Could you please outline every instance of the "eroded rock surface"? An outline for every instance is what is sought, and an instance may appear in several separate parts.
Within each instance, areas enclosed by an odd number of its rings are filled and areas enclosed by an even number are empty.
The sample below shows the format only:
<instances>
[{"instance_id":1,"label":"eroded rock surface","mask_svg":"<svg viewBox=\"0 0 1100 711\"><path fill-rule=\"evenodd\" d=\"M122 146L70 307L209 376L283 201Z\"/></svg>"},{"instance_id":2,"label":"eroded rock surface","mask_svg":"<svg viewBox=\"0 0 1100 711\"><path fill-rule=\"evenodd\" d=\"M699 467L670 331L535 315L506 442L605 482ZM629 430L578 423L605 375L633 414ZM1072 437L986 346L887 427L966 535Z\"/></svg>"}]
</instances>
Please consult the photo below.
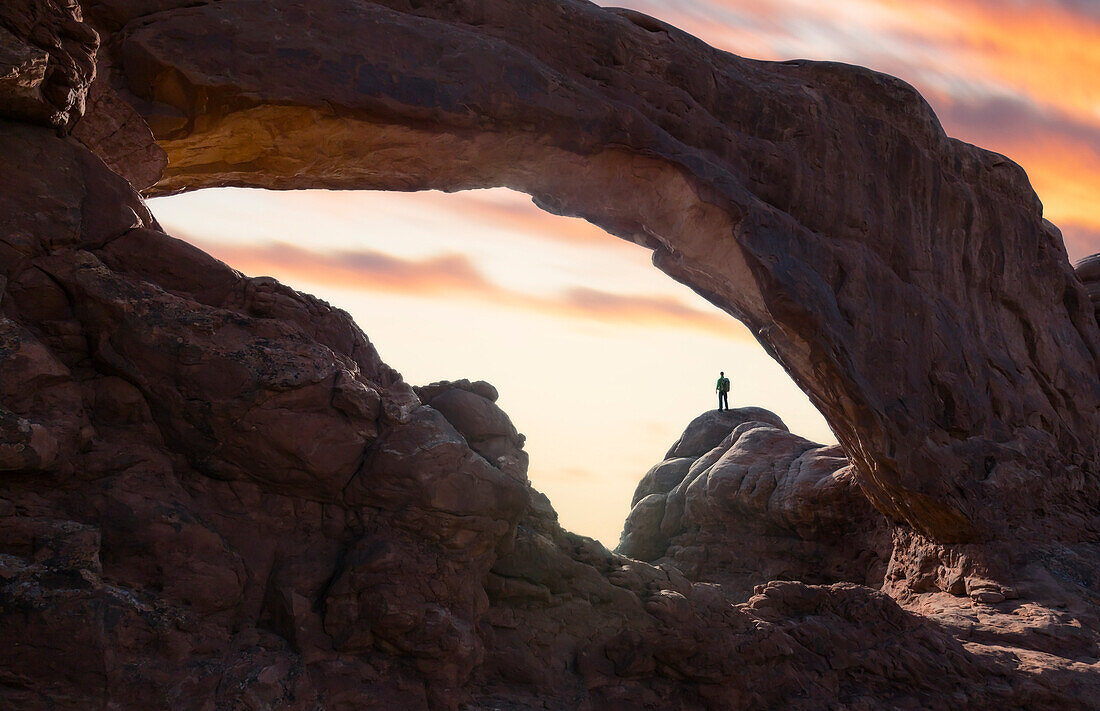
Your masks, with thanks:
<instances>
[{"instance_id":1,"label":"eroded rock surface","mask_svg":"<svg viewBox=\"0 0 1100 711\"><path fill-rule=\"evenodd\" d=\"M921 99L895 79L835 64L753 62L717 52L650 17L569 1L467 3L89 0L83 8L106 38L88 126L77 134L115 169L53 129L71 127L91 79L94 39L72 3L15 0L1 11L0 96L6 115L53 128L0 120L0 622L0 706L23 709L422 709L1093 708L1100 688L1096 513L1097 329L1085 292L1019 169L1002 158L947 139ZM221 184L408 188L507 185L530 192L548 209L582 216L654 249L656 264L747 322L829 417L868 499L896 525L883 593L850 583L806 584L854 577L823 564L833 552L754 562L753 576L803 577L758 585L746 601L744 569L721 585L613 553L561 529L547 500L529 487L521 438L485 383L440 382L415 391L388 367L346 314L266 278L248 278L161 231L133 187L156 180L161 169L145 120L173 160L154 192ZM854 490L836 451L806 443L760 412L714 441L725 422L703 423L672 450L674 465L650 476L645 487L691 526L669 532L694 537L742 512L752 551L774 550L776 529L818 546ZM707 563L666 545L691 575L709 576Z\"/></svg>"},{"instance_id":2,"label":"eroded rock surface","mask_svg":"<svg viewBox=\"0 0 1100 711\"><path fill-rule=\"evenodd\" d=\"M785 579L817 584L847 581L880 588L892 545L888 523L870 504L859 488L847 459L837 445L821 446L790 433L777 415L758 408L740 408L726 411L710 411L695 419L661 462L653 467L639 483L617 552L632 558L675 566L691 580L721 583L728 594L747 599L756 587L770 580Z\"/></svg>"},{"instance_id":3,"label":"eroded rock surface","mask_svg":"<svg viewBox=\"0 0 1100 711\"><path fill-rule=\"evenodd\" d=\"M167 165L167 156L162 148L156 144L151 131L143 118L110 84L111 73L105 64L98 71L103 75L89 86L87 98L88 114L73 128L73 136L104 161L112 170L125 178L138 190L149 188L159 181Z\"/></svg>"},{"instance_id":4,"label":"eroded rock surface","mask_svg":"<svg viewBox=\"0 0 1100 711\"><path fill-rule=\"evenodd\" d=\"M1075 266L1075 273L1085 287L1097 317L1100 321L1100 254L1095 254L1078 261Z\"/></svg>"},{"instance_id":5,"label":"eroded rock surface","mask_svg":"<svg viewBox=\"0 0 1100 711\"><path fill-rule=\"evenodd\" d=\"M548 211L580 216L654 250L654 264L745 322L828 418L868 499L885 515L933 546L1013 588L1013 574L1040 559L1041 540L1082 546L1100 537L1100 379L1100 337L1087 293L1075 278L1056 228L1043 220L1041 206L1022 170L1008 159L947 137L929 107L911 87L891 77L838 63L751 61L718 51L654 18L573 0L497 0L487 3L333 0L305 5L287 0L226 0L198 5L171 0L88 0L87 13L108 38L110 82L147 120L172 161L153 193L217 185L451 190L504 185L529 193ZM898 563L923 555L915 550L898 555ZM1011 561L989 562L1008 548Z\"/></svg>"},{"instance_id":6,"label":"eroded rock surface","mask_svg":"<svg viewBox=\"0 0 1100 711\"><path fill-rule=\"evenodd\" d=\"M97 33L87 24L83 23L80 5L76 0L16 0L0 5L0 116L4 116L47 124L62 129L71 128L84 113L86 96L95 74L95 55L100 42Z\"/></svg>"},{"instance_id":7,"label":"eroded rock surface","mask_svg":"<svg viewBox=\"0 0 1100 711\"><path fill-rule=\"evenodd\" d=\"M82 147L43 128L0 121L0 175L11 176L0 193L0 464L0 625L7 641L0 652L0 707L24 709L390 708L737 709L901 706L917 708L1028 708L1050 703L1085 708L1097 690L1094 629L1070 607L1051 621L1037 607L1015 636L988 637L994 608L975 627L956 603L950 619L970 637L906 610L884 594L860 586L772 582L744 601L723 585L691 581L673 566L655 566L611 553L594 541L562 531L546 498L529 488L521 437L484 383L441 382L415 390L403 382L344 313L266 278L248 278L157 229L138 194ZM673 452L697 453L716 429L693 427ZM1030 640L1052 629L1080 631L1065 642L1033 651ZM789 437L776 419L758 427Z\"/></svg>"},{"instance_id":8,"label":"eroded rock surface","mask_svg":"<svg viewBox=\"0 0 1100 711\"><path fill-rule=\"evenodd\" d=\"M81 708L105 694L126 708L196 708L254 700L301 709L348 693L362 700L375 680L401 708L450 707L484 653L477 626L488 605L481 581L527 505L526 458L484 459L440 411L423 405L344 313L268 279L248 279L199 251L160 232L136 192L83 148L26 124L0 124L0 227L0 276L4 287L0 323L0 549L4 562L0 607L6 639L18 641L0 664L0 706ZM478 414L508 423L487 399Z\"/></svg>"}]
</instances>

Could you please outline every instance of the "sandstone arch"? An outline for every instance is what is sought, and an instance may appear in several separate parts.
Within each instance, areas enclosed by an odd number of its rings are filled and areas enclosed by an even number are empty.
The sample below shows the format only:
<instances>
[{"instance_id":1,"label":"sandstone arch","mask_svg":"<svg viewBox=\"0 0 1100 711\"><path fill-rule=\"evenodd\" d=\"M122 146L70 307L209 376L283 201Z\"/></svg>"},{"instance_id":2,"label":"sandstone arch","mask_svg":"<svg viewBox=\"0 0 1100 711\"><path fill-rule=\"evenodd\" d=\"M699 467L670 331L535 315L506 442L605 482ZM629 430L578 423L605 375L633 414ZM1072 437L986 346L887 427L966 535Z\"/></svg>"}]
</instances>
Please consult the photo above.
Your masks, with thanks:
<instances>
[{"instance_id":1,"label":"sandstone arch","mask_svg":"<svg viewBox=\"0 0 1100 711\"><path fill-rule=\"evenodd\" d=\"M863 707L1092 708L1096 673L1095 323L1082 318L1082 295L1018 170L943 137L920 100L890 80L847 68L748 63L711 52L648 18L607 14L588 5L511 5L439 4L431 23L367 3L328 3L290 29L354 26L360 15L392 18L361 37L401 38L401 24L474 38L466 51L510 39L522 61L558 62L553 86L589 88L595 120L539 124L543 107L491 102L468 130L456 130L454 113L427 109L445 87L414 79L428 64L386 76L401 85L372 106L403 132L483 148L464 165L451 153L395 142L401 161L318 151L316 131L274 136L265 154L238 133L256 108L274 119L310 116L360 129L380 122L368 109L283 103L231 88L255 81L245 61L204 79L178 55L150 76L195 117L136 97L142 81L113 70L142 31L216 53L226 33L264 16L260 3L127 0L87 2L107 41L88 117L75 132L139 185L164 171L137 107L157 125L171 154L190 136L222 158L206 165L177 163L179 187L207 182L432 179L523 184L551 209L581 213L653 248L664 268L744 318L831 413L876 505L946 541L965 535L978 543L931 545L909 526L896 526L891 597L858 585L772 581L738 604L728 590L622 556L559 528L550 502L529 487L522 443L488 384L460 381L413 389L384 363L347 314L267 278L248 278L162 231L133 187L64 133L82 110L95 46L73 0L28 0L0 5L0 414L0 622L12 642L0 656L0 698L18 708L328 707L438 709L493 707L716 709ZM581 46L668 33L671 44L629 66L682 74L685 87L704 59L726 68L723 79L756 97L745 105L706 104L725 118L729 150L698 108L653 113L668 84L629 73L630 92L565 72L583 57L555 55L547 29L576 27ZM878 145L907 159L875 166L876 185L852 180ZM907 370L880 367L899 333L912 341ZM249 50L275 62L287 28L279 25ZM880 190L898 202L868 210L868 226L843 221ZM770 113L794 100L791 75L816 92L791 116ZM216 17L200 34L174 25L178 12ZM1026 582L1021 601L1003 600L1012 572ZM564 156L576 161L577 176L545 172ZM766 181L769 151L793 161ZM847 150L845 155L809 150L815 140ZM902 240L882 225L912 227L912 240ZM228 86L232 102L211 99Z\"/></svg>"},{"instance_id":2,"label":"sandstone arch","mask_svg":"<svg viewBox=\"0 0 1100 711\"><path fill-rule=\"evenodd\" d=\"M89 142L116 168L139 183L154 159L139 122L126 123L127 103L145 117L170 163L148 195L217 185L450 190L501 185L528 192L545 210L587 218L613 234L651 247L656 265L746 323L824 413L859 472L862 488L880 511L914 531L898 540L947 544L995 544L1022 537L1080 542L1097 539L1100 336L1086 295L1073 275L1056 228L1043 220L1041 206L1021 169L1006 158L946 137L930 108L908 84L867 70L830 63L752 61L721 52L651 17L572 1L439 2L331 0L321 5L251 0L208 2L89 0L84 9L103 35L99 100L77 134L104 135L98 124L124 125L111 142Z\"/></svg>"}]
</instances>

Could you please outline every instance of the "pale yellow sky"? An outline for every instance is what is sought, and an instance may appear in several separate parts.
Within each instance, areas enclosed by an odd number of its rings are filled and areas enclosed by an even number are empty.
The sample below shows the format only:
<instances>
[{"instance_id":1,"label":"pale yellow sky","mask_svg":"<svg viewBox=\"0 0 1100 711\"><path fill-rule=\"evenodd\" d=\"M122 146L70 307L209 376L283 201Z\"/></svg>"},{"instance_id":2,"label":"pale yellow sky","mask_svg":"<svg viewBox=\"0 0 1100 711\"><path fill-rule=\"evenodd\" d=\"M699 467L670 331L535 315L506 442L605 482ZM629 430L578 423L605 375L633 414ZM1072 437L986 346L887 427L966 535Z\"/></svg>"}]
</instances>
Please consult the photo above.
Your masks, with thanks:
<instances>
[{"instance_id":1,"label":"pale yellow sky","mask_svg":"<svg viewBox=\"0 0 1100 711\"><path fill-rule=\"evenodd\" d=\"M637 481L657 462L691 419L714 405L713 387L719 369L733 380L732 405L757 405L775 410L796 433L824 442L835 441L822 417L740 323L652 267L648 250L612 237L584 221L547 215L526 197L503 189L452 194L301 191L289 192L219 189L150 200L150 206L168 233L195 243L249 275L269 275L349 311L386 360L415 385L442 379L484 379L499 387L500 404L527 438L532 483L550 497L565 527L615 546Z\"/></svg>"}]
</instances>

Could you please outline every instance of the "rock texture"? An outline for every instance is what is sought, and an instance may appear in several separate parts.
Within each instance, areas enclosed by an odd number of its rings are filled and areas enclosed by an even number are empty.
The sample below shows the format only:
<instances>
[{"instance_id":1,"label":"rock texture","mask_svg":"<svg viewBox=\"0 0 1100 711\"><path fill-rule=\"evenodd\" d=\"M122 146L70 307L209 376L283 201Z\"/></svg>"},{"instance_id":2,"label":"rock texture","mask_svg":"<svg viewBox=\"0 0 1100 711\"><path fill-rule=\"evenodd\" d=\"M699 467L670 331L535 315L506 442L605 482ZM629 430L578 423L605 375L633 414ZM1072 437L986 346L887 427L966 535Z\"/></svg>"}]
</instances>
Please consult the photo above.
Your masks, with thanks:
<instances>
[{"instance_id":1,"label":"rock texture","mask_svg":"<svg viewBox=\"0 0 1100 711\"><path fill-rule=\"evenodd\" d=\"M1100 254L1095 254L1078 261L1075 266L1075 273L1085 287L1096 316L1100 322Z\"/></svg>"},{"instance_id":2,"label":"rock texture","mask_svg":"<svg viewBox=\"0 0 1100 711\"><path fill-rule=\"evenodd\" d=\"M80 6L76 0L45 0L30 2L16 0L0 6L0 115L34 121L64 129L70 128L84 114L86 93L95 73L95 55L100 42L97 33L88 25L83 23Z\"/></svg>"},{"instance_id":3,"label":"rock texture","mask_svg":"<svg viewBox=\"0 0 1100 711\"><path fill-rule=\"evenodd\" d=\"M147 120L171 161L154 194L217 185L455 190L503 185L527 192L548 211L580 216L654 250L655 264L746 323L828 418L865 493L877 509L910 532L896 564L936 551L1012 588L1016 572L1041 559L1032 543L1053 539L1072 547L1100 536L1100 380L1100 336L1089 301L1022 170L1008 159L947 137L929 107L908 84L864 69L831 63L751 61L720 52L653 18L574 0L497 0L477 3L335 0L306 5L288 0L226 0L198 5L177 0L89 0L86 11L108 38L110 82Z\"/></svg>"},{"instance_id":4,"label":"rock texture","mask_svg":"<svg viewBox=\"0 0 1100 711\"><path fill-rule=\"evenodd\" d=\"M1004 159L947 139L921 99L894 79L834 64L752 62L717 52L649 17L568 0L482 3L252 0L88 0L83 9L106 38L88 126L76 137L64 138L90 88L95 39L72 3L14 0L0 9L0 111L0 171L0 631L0 707L24 709L654 709L1093 708L1100 689L1097 546L1097 326L1085 291L1020 171ZM583 216L654 249L656 264L746 321L828 416L849 459L793 436L766 411L732 413L695 422L643 486L669 520L665 556L688 569L630 559L561 529L548 502L528 485L523 441L484 382L408 386L344 313L266 278L249 278L161 231L135 188L160 173L144 120L172 160L153 192L226 184L454 189L502 184L529 191L545 208ZM849 545L837 506L861 507L847 473L892 525L893 549L882 591L835 580L860 577L832 565ZM728 540L756 558L721 583L691 544L736 513L744 528ZM745 600L750 577L802 577L759 584Z\"/></svg>"},{"instance_id":5,"label":"rock texture","mask_svg":"<svg viewBox=\"0 0 1100 711\"><path fill-rule=\"evenodd\" d=\"M154 141L152 132L140 114L109 85L110 71L101 59L103 77L89 85L87 100L89 114L74 127L72 135L98 156L115 172L124 177L138 190L149 188L159 181L167 165L167 155Z\"/></svg>"},{"instance_id":6,"label":"rock texture","mask_svg":"<svg viewBox=\"0 0 1100 711\"><path fill-rule=\"evenodd\" d=\"M821 446L792 434L777 416L759 407L707 412L694 420L661 462L651 469L639 483L617 552L632 558L674 566L692 580L721 583L728 594L747 600L755 588L771 580L783 579L818 584L846 581L881 588L892 541L887 523L861 492L847 460L838 446Z\"/></svg>"},{"instance_id":7,"label":"rock texture","mask_svg":"<svg viewBox=\"0 0 1100 711\"><path fill-rule=\"evenodd\" d=\"M950 708L962 703L1021 709L1050 699L1081 708L1096 690L1096 668L1060 656L1034 670L988 645L960 643L940 625L905 611L885 595L860 587L770 583L740 605L719 585L691 582L673 567L656 567L610 553L593 541L562 531L548 502L527 484L522 438L495 404L491 385L461 381L411 389L387 366L346 314L268 279L250 279L159 231L137 194L86 150L44 128L0 121L0 278L0 625L7 641L0 653L0 707L24 709L304 709L611 708L685 709L820 708L822 703ZM975 687L971 680L992 675L1004 683ZM688 433L684 453L703 446Z\"/></svg>"},{"instance_id":8,"label":"rock texture","mask_svg":"<svg viewBox=\"0 0 1100 711\"><path fill-rule=\"evenodd\" d=\"M1007 645L1008 635L961 643L936 622L904 611L889 597L856 585L815 586L789 580L759 585L747 601L739 602L721 585L689 581L673 566L656 567L609 553L593 542L561 530L547 502L536 495L518 526L513 550L495 563L486 582L491 604L483 626L490 651L476 677L481 687L473 708L630 709L705 709L978 708L1030 708L1056 703L1087 708L1099 666L1090 654L1063 657L1018 646L1025 633ZM1008 631L1003 615L992 609L955 609L957 623L981 616L984 630ZM1042 638L1037 619L1032 639Z\"/></svg>"},{"instance_id":9,"label":"rock texture","mask_svg":"<svg viewBox=\"0 0 1100 711\"><path fill-rule=\"evenodd\" d=\"M87 708L93 698L128 708L197 708L238 703L311 708L322 698L335 707L342 696L389 698L392 708L449 707L484 653L477 627L487 605L482 580L527 505L526 458L503 450L492 464L477 452L440 410L425 407L344 314L268 279L249 279L157 229L145 206L129 185L77 145L25 124L0 125L0 277L4 286L0 324L0 559L0 613L6 638L17 642L0 662L0 704L6 708ZM489 400L480 399L477 416L508 422Z\"/></svg>"}]
</instances>

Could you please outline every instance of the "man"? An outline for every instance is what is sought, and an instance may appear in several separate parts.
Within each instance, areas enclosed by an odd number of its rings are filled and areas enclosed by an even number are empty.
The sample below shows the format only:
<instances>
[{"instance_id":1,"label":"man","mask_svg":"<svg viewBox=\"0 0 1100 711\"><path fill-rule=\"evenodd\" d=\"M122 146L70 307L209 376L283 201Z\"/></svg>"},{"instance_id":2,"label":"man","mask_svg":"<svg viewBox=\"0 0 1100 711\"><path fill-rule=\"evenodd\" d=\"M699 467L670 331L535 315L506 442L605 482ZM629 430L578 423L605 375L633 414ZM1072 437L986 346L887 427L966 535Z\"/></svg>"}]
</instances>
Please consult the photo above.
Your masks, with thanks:
<instances>
[{"instance_id":1,"label":"man","mask_svg":"<svg viewBox=\"0 0 1100 711\"><path fill-rule=\"evenodd\" d=\"M730 380L724 376L724 372L720 372L720 376L717 382L716 391L718 393L719 403L718 410L729 410L728 399L728 393L730 389Z\"/></svg>"}]
</instances>

